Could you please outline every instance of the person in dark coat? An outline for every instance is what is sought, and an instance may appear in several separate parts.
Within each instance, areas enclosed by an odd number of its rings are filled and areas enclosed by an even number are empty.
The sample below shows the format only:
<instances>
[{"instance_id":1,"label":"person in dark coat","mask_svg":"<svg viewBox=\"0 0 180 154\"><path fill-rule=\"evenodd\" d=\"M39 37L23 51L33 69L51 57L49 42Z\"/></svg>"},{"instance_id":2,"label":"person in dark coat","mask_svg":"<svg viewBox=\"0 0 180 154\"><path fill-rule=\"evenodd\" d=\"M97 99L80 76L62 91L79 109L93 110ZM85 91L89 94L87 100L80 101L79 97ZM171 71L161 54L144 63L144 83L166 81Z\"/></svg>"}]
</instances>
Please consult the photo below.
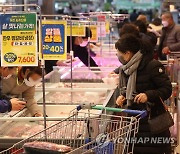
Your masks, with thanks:
<instances>
[{"instance_id":1,"label":"person in dark coat","mask_svg":"<svg viewBox=\"0 0 180 154\"><path fill-rule=\"evenodd\" d=\"M2 92L2 87L3 89L1 82L2 84L1 80L4 79L4 80L9 79L16 70L16 68L14 67L0 67L0 113L10 112L11 110L16 111L20 110L24 108L26 103L23 101L21 101L16 98L11 98L6 95L3 95Z\"/></svg>"},{"instance_id":2,"label":"person in dark coat","mask_svg":"<svg viewBox=\"0 0 180 154\"><path fill-rule=\"evenodd\" d=\"M162 34L160 38L160 42L158 51L159 53L159 57L161 60L165 60L167 59L166 55L174 55L170 52L179 52L180 50L180 26L176 24L175 23L174 18L173 20L173 15L169 12L164 12L161 17L162 21L163 28L162 29Z\"/></svg>"},{"instance_id":3,"label":"person in dark coat","mask_svg":"<svg viewBox=\"0 0 180 154\"><path fill-rule=\"evenodd\" d=\"M132 22L136 21L136 20L138 16L137 11L134 9L132 13L130 15L130 21Z\"/></svg>"},{"instance_id":4,"label":"person in dark coat","mask_svg":"<svg viewBox=\"0 0 180 154\"><path fill-rule=\"evenodd\" d=\"M158 61L153 59L151 52L146 48L144 49L141 44L141 40L135 36L131 34L125 34L116 42L115 46L117 50L117 54L118 58L123 65L120 68L119 75L120 73L119 90L119 96L117 97L116 104L121 107L130 109L135 110L147 110L147 102L151 102L153 105L151 108L151 116L155 117L159 115L164 111L164 107L160 99L160 97L163 101L168 99L171 95L172 89L171 83L168 77L165 73L165 69L162 64ZM170 134L169 129L157 134L152 134L149 127L148 120L148 116L140 121L139 131L136 138L148 138L151 140L145 143L139 144L141 143L135 143L134 154L171 154L171 147L170 143L162 143L164 142L156 143L152 143L151 138L155 137L164 138L170 138ZM123 91L124 87L126 87L126 91Z\"/></svg>"},{"instance_id":5,"label":"person in dark coat","mask_svg":"<svg viewBox=\"0 0 180 154\"><path fill-rule=\"evenodd\" d=\"M153 46L154 49L157 43L157 36L152 32L148 31L148 27L143 21L139 20L138 20L134 22L134 26L135 24L139 30L140 34L139 34L143 41L144 40L151 42L151 43Z\"/></svg>"}]
</instances>

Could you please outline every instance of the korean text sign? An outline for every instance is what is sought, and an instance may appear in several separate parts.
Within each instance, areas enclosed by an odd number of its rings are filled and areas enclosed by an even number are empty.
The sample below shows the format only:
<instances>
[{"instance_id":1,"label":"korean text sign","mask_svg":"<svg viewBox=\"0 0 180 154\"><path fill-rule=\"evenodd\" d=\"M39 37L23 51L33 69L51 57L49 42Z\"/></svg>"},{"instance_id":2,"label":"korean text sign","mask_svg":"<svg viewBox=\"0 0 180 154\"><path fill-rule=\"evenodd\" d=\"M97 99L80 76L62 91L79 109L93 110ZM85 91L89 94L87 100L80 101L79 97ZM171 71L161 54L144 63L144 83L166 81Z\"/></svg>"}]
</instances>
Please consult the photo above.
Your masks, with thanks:
<instances>
[{"instance_id":1,"label":"korean text sign","mask_svg":"<svg viewBox=\"0 0 180 154\"><path fill-rule=\"evenodd\" d=\"M27 14L2 14L1 13L0 18L1 44L1 65L4 66L37 66L38 64L37 49L37 17L35 13L31 13Z\"/></svg>"},{"instance_id":2,"label":"korean text sign","mask_svg":"<svg viewBox=\"0 0 180 154\"><path fill-rule=\"evenodd\" d=\"M67 37L66 33L67 29L67 22L65 21L59 21L43 20L42 23L42 28L41 30L42 34L42 38L43 49L42 47L43 55L43 59L46 60L66 60L67 58L67 53L66 49L67 43ZM42 52L40 55L40 58L42 58Z\"/></svg>"}]
</instances>

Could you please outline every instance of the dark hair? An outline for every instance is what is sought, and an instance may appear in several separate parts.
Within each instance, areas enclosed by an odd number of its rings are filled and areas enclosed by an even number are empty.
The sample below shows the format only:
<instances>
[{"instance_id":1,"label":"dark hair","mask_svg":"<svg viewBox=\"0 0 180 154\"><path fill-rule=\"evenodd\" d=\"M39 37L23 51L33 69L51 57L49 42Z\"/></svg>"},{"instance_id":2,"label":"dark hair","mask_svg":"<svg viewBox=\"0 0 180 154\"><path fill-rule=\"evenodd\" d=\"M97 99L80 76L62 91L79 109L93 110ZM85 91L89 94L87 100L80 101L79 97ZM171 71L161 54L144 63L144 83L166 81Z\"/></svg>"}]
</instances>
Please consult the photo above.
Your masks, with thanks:
<instances>
[{"instance_id":1,"label":"dark hair","mask_svg":"<svg viewBox=\"0 0 180 154\"><path fill-rule=\"evenodd\" d=\"M84 39L87 39L89 36L91 39L92 35L92 32L90 28L88 27L86 27L85 30L85 37L81 37Z\"/></svg>"},{"instance_id":2,"label":"dark hair","mask_svg":"<svg viewBox=\"0 0 180 154\"><path fill-rule=\"evenodd\" d=\"M159 18L154 18L152 22L152 24L156 25L154 26L158 26L162 25L162 20Z\"/></svg>"},{"instance_id":3,"label":"dark hair","mask_svg":"<svg viewBox=\"0 0 180 154\"><path fill-rule=\"evenodd\" d=\"M6 67L9 69L14 69L16 67Z\"/></svg>"},{"instance_id":4,"label":"dark hair","mask_svg":"<svg viewBox=\"0 0 180 154\"><path fill-rule=\"evenodd\" d=\"M22 71L24 75L26 71L26 70L30 70L30 74L29 72L28 77L32 75L33 74L39 74L37 75L42 76L42 68L39 66L35 67L22 67Z\"/></svg>"},{"instance_id":5,"label":"dark hair","mask_svg":"<svg viewBox=\"0 0 180 154\"><path fill-rule=\"evenodd\" d=\"M125 34L132 34L138 37L139 37L139 31L135 25L133 24L127 24L123 25L123 26L120 30L120 36L123 36Z\"/></svg>"},{"instance_id":6,"label":"dark hair","mask_svg":"<svg viewBox=\"0 0 180 154\"><path fill-rule=\"evenodd\" d=\"M147 32L146 36L147 35L149 38L151 44L152 42L153 47L155 47L157 43L157 38L156 34L155 34L152 32Z\"/></svg>"},{"instance_id":7,"label":"dark hair","mask_svg":"<svg viewBox=\"0 0 180 154\"><path fill-rule=\"evenodd\" d=\"M162 15L164 15L168 17L169 18L173 19L173 16L171 12L163 12Z\"/></svg>"},{"instance_id":8,"label":"dark hair","mask_svg":"<svg viewBox=\"0 0 180 154\"><path fill-rule=\"evenodd\" d=\"M140 20L136 20L134 23L134 25L135 25L140 29L138 30L142 33L147 33L147 26L144 22Z\"/></svg>"},{"instance_id":9,"label":"dark hair","mask_svg":"<svg viewBox=\"0 0 180 154\"><path fill-rule=\"evenodd\" d=\"M141 46L140 39L135 36L136 35L130 34L124 34L115 44L115 48L119 50L120 52L125 53L127 51L129 51L133 53L134 54L138 52L141 48Z\"/></svg>"},{"instance_id":10,"label":"dark hair","mask_svg":"<svg viewBox=\"0 0 180 154\"><path fill-rule=\"evenodd\" d=\"M13 69L15 67L6 67L9 69ZM1 59L0 61L0 68L1 66Z\"/></svg>"},{"instance_id":11,"label":"dark hair","mask_svg":"<svg viewBox=\"0 0 180 154\"><path fill-rule=\"evenodd\" d=\"M67 36L67 53L70 53L70 47L71 41L70 40L70 36ZM72 51L74 47L75 38L77 37L73 36L72 37Z\"/></svg>"},{"instance_id":12,"label":"dark hair","mask_svg":"<svg viewBox=\"0 0 180 154\"><path fill-rule=\"evenodd\" d=\"M134 8L133 13L136 13L136 9L135 10Z\"/></svg>"}]
</instances>

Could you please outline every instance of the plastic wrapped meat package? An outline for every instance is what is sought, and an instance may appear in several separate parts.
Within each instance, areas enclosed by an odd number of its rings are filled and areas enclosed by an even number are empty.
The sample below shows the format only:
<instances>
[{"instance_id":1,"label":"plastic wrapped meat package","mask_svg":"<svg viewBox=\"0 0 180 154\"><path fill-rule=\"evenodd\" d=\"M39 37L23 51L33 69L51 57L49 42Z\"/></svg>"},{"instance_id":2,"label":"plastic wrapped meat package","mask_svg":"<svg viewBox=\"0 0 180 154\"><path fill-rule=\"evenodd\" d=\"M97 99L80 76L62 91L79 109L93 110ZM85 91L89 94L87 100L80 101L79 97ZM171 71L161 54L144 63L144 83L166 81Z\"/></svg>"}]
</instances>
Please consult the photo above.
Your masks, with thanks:
<instances>
[{"instance_id":1,"label":"plastic wrapped meat package","mask_svg":"<svg viewBox=\"0 0 180 154\"><path fill-rule=\"evenodd\" d=\"M71 99L72 99L72 103L77 104L86 102L90 103L101 104L105 101L106 97L106 92L71 92L73 93L67 92L52 92L54 93L50 93L46 95L46 102L49 103L71 103ZM42 98L41 100L38 102L42 102Z\"/></svg>"},{"instance_id":2,"label":"plastic wrapped meat package","mask_svg":"<svg viewBox=\"0 0 180 154\"><path fill-rule=\"evenodd\" d=\"M53 143L47 142L42 142L37 141L33 142L25 143L23 147L25 149L25 153L30 154L38 154L36 153L41 154L41 153L44 154L42 153L51 154L57 154L69 152L71 151L71 147L65 145L61 145Z\"/></svg>"}]
</instances>

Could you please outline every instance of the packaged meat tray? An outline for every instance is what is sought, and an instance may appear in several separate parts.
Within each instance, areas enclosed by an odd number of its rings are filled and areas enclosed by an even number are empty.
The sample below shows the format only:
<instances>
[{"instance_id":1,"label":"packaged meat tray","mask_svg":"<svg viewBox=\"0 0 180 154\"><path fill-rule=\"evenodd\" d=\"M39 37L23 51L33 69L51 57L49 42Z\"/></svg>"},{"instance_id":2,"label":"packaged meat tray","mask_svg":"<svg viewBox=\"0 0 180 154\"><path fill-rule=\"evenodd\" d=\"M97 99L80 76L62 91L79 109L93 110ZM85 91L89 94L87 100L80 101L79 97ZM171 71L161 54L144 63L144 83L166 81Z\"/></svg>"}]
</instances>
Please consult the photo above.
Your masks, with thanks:
<instances>
[{"instance_id":1,"label":"packaged meat tray","mask_svg":"<svg viewBox=\"0 0 180 154\"><path fill-rule=\"evenodd\" d=\"M66 153L71 151L71 147L64 145L59 145L54 143L46 142L41 142L35 141L37 142L33 142L25 143L23 147L25 151L26 154L61 154Z\"/></svg>"}]
</instances>

